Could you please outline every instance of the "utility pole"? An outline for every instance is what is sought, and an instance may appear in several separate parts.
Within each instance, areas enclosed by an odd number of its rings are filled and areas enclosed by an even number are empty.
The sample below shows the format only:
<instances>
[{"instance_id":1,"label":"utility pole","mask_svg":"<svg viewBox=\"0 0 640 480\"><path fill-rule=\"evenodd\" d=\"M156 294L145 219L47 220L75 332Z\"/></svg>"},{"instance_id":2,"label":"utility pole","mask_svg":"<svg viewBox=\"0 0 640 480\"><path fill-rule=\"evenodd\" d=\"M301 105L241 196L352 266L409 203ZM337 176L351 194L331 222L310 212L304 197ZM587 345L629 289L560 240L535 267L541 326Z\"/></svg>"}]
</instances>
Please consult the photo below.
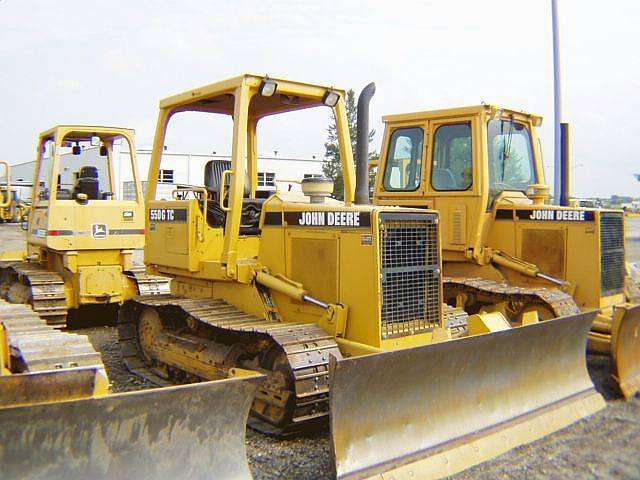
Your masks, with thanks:
<instances>
[{"instance_id":1,"label":"utility pole","mask_svg":"<svg viewBox=\"0 0 640 480\"><path fill-rule=\"evenodd\" d=\"M561 195L562 177L561 157L562 153L561 140L561 121L562 117L561 104L561 83L560 60L560 48L558 12L558 0L551 0L552 12L553 50L554 76L554 195L554 203L559 204Z\"/></svg>"}]
</instances>

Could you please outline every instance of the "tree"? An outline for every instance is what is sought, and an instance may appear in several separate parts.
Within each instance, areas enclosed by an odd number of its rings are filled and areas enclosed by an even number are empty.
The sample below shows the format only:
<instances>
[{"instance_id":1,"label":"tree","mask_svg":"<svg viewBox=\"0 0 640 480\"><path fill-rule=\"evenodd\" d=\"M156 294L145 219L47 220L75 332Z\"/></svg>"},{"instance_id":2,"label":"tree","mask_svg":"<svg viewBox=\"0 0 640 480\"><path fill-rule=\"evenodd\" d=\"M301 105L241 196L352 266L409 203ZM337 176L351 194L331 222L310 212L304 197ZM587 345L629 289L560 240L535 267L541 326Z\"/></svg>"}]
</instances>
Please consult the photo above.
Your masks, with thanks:
<instances>
[{"instance_id":1,"label":"tree","mask_svg":"<svg viewBox=\"0 0 640 480\"><path fill-rule=\"evenodd\" d=\"M334 188L333 197L340 200L344 200L344 188L341 162L335 117L331 111L329 125L327 131L327 140L325 143L325 153L323 163L323 174L334 182ZM350 137L354 160L357 165L357 154L356 150L357 134L357 105L354 91L351 89L347 92L345 104ZM369 161L377 159L378 155L376 151L369 151ZM375 130L372 129L369 134L369 144L373 141Z\"/></svg>"}]
</instances>

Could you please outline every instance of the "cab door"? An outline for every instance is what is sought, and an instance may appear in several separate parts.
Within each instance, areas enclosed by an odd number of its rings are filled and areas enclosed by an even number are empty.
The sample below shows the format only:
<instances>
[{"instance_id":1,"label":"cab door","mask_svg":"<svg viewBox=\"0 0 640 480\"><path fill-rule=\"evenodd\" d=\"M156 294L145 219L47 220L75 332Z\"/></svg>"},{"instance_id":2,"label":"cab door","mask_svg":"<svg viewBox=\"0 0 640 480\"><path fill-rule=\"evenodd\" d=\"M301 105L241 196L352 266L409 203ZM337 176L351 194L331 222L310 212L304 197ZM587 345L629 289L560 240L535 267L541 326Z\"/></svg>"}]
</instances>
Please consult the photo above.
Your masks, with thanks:
<instances>
[{"instance_id":1,"label":"cab door","mask_svg":"<svg viewBox=\"0 0 640 480\"><path fill-rule=\"evenodd\" d=\"M465 251L471 241L473 226L477 221L481 200L480 175L478 163L481 156L480 126L476 116L457 116L450 118L435 119L429 123L426 170L425 199L440 213L441 223L441 236L445 259L452 253Z\"/></svg>"},{"instance_id":2,"label":"cab door","mask_svg":"<svg viewBox=\"0 0 640 480\"><path fill-rule=\"evenodd\" d=\"M417 207L428 207L425 203L425 162L428 139L428 122L412 122L410 123L395 123L387 126L381 156L380 169L376 177L376 203L386 205L401 205Z\"/></svg>"}]
</instances>

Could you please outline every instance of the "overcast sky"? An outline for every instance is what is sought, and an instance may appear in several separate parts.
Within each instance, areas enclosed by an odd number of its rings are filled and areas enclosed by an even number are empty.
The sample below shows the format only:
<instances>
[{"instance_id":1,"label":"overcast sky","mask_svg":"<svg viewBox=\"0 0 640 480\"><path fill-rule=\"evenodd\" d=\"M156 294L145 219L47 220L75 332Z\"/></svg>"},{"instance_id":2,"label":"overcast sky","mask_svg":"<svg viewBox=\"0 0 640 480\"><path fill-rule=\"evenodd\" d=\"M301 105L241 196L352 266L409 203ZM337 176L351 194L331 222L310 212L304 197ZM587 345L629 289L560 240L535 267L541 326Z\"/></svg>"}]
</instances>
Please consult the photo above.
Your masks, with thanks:
<instances>
[{"instance_id":1,"label":"overcast sky","mask_svg":"<svg viewBox=\"0 0 640 480\"><path fill-rule=\"evenodd\" d=\"M138 147L150 147L160 98L247 71L358 90L372 80L378 87L372 105L372 125L378 132L374 148L379 149L383 114L491 102L544 115L542 134L548 181L552 181L553 108L550 0L478 0L332 2L299 0L261 1L62 1L0 0L0 158L16 164L33 158L37 133L57 123L111 124L136 128ZM640 57L639 48L640 2L619 0L601 1L560 0L564 102L564 120L573 123L573 194L579 196L640 195L640 185L631 174L639 172L640 132ZM328 110L315 109L284 120L270 119L261 132L259 153L295 156L322 156ZM197 118L178 118L166 141L170 150L229 153L229 120Z\"/></svg>"}]
</instances>

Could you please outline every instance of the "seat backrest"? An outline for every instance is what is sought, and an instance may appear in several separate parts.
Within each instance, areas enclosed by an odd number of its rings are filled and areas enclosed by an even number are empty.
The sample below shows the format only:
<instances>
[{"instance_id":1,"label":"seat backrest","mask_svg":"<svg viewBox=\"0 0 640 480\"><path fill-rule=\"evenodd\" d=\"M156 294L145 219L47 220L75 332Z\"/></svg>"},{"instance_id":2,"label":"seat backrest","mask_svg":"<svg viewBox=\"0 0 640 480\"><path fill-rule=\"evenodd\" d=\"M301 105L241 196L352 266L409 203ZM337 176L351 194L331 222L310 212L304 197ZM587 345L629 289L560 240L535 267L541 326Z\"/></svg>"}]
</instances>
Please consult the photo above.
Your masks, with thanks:
<instances>
[{"instance_id":1,"label":"seat backrest","mask_svg":"<svg viewBox=\"0 0 640 480\"><path fill-rule=\"evenodd\" d=\"M87 199L94 200L100 199L99 180L96 178L79 178L76 187L74 191L76 197L78 193L83 193L87 195Z\"/></svg>"},{"instance_id":2,"label":"seat backrest","mask_svg":"<svg viewBox=\"0 0 640 480\"><path fill-rule=\"evenodd\" d=\"M204 171L204 186L210 191L215 194L215 198L218 199L222 191L222 175L223 171L231 169L232 161L224 160L211 160L206 163ZM245 182L244 195L247 196L250 194L251 188L250 180L247 174L245 176Z\"/></svg>"},{"instance_id":3,"label":"seat backrest","mask_svg":"<svg viewBox=\"0 0 640 480\"><path fill-rule=\"evenodd\" d=\"M93 200L101 199L99 183L99 179L98 168L94 166L84 166L81 167L76 180L73 191L73 198L77 198L77 195L81 193L86 194L88 199Z\"/></svg>"},{"instance_id":4,"label":"seat backrest","mask_svg":"<svg viewBox=\"0 0 640 480\"><path fill-rule=\"evenodd\" d=\"M98 171L97 167L93 166L83 166L80 170L78 177L79 178L89 178L98 179L99 177Z\"/></svg>"}]
</instances>

